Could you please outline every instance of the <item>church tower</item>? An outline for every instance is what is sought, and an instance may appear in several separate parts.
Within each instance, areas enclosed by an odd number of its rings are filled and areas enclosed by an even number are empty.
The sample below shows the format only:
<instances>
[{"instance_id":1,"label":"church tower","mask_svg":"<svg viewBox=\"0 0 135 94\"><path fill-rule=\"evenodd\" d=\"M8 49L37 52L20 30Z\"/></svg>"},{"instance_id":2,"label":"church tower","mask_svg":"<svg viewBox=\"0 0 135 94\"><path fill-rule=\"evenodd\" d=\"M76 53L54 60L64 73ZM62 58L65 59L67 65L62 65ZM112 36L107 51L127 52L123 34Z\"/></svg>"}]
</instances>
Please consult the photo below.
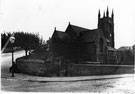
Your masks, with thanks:
<instances>
[{"instance_id":1,"label":"church tower","mask_svg":"<svg viewBox=\"0 0 135 94\"><path fill-rule=\"evenodd\" d=\"M110 46L114 48L114 14L112 9L112 13L110 18L109 16L109 11L107 6L106 16L105 13L105 11L102 18L100 17L101 15L100 16L100 11L99 9L98 18L98 29L101 29L103 31L104 35L106 38L108 46Z\"/></svg>"}]
</instances>

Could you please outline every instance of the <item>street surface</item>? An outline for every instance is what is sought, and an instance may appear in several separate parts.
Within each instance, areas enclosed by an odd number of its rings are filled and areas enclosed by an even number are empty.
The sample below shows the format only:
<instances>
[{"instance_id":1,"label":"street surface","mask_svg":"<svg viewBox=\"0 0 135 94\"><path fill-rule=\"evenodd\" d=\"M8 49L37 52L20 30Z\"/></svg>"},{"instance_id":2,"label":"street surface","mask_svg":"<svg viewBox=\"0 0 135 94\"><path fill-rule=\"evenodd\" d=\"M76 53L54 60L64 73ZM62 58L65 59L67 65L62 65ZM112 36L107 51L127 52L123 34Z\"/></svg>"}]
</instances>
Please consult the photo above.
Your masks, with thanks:
<instances>
[{"instance_id":1,"label":"street surface","mask_svg":"<svg viewBox=\"0 0 135 94\"><path fill-rule=\"evenodd\" d=\"M124 77L120 78L106 79L93 80L81 81L57 82L37 82L19 79L17 79L17 76L21 76L26 78L30 75L20 74L15 74L15 78L11 77L11 73L9 73L9 68L11 65L11 53L6 53L8 54L2 54L1 57L1 90L4 92L9 91L13 91L13 92L17 91L22 92L79 92L77 93L84 92L99 93L116 93L131 94L135 94L135 88L134 90L135 84L135 77ZM16 52L14 56L15 56L15 58L19 57L24 55L24 51L19 51L21 52Z\"/></svg>"},{"instance_id":2,"label":"street surface","mask_svg":"<svg viewBox=\"0 0 135 94\"><path fill-rule=\"evenodd\" d=\"M9 72L8 74L9 71L9 67L13 66L12 65L12 54L10 53L2 53L1 56L1 76L5 76L3 75L7 76L5 75L9 76ZM25 55L25 52L23 51L17 51L19 52L14 52L14 62L16 58L21 57Z\"/></svg>"}]
</instances>

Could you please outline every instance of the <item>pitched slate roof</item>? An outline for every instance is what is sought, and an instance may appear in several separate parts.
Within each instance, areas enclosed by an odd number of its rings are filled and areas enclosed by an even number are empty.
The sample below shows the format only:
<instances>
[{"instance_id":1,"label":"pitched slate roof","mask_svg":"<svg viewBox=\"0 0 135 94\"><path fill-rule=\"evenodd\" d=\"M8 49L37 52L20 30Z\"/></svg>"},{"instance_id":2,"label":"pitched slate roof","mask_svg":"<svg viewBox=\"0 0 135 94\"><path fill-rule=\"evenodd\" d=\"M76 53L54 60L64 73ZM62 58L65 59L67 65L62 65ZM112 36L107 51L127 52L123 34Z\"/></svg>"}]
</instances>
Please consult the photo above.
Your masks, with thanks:
<instances>
[{"instance_id":1,"label":"pitched slate roof","mask_svg":"<svg viewBox=\"0 0 135 94\"><path fill-rule=\"evenodd\" d=\"M83 42L94 42L96 39L98 35L98 31L99 32L101 31L98 29L93 29L95 30L91 30L85 31L80 33L81 36L80 36Z\"/></svg>"},{"instance_id":2,"label":"pitched slate roof","mask_svg":"<svg viewBox=\"0 0 135 94\"><path fill-rule=\"evenodd\" d=\"M95 29L91 30L77 26L69 24L68 28L69 27L71 27L73 30L77 35L78 36L80 37L83 42L94 42L96 39L98 35L98 31L99 33L100 29ZM58 38L63 41L66 41L71 42L72 40L71 36L66 32L62 32L62 31L55 30L53 35L54 35Z\"/></svg>"},{"instance_id":3,"label":"pitched slate roof","mask_svg":"<svg viewBox=\"0 0 135 94\"><path fill-rule=\"evenodd\" d=\"M67 33L60 31L56 30L56 32L59 38L62 39L66 38L68 35Z\"/></svg>"},{"instance_id":4,"label":"pitched slate roof","mask_svg":"<svg viewBox=\"0 0 135 94\"><path fill-rule=\"evenodd\" d=\"M84 31L88 31L90 29L83 28L78 26L72 25L70 24L71 27L77 35L78 37L80 34L80 32Z\"/></svg>"},{"instance_id":5,"label":"pitched slate roof","mask_svg":"<svg viewBox=\"0 0 135 94\"><path fill-rule=\"evenodd\" d=\"M68 33L61 31L55 30L53 34L52 38L57 40L58 39L62 40L60 41L66 41L64 42L69 41L70 41L71 38L70 37L68 34Z\"/></svg>"}]
</instances>

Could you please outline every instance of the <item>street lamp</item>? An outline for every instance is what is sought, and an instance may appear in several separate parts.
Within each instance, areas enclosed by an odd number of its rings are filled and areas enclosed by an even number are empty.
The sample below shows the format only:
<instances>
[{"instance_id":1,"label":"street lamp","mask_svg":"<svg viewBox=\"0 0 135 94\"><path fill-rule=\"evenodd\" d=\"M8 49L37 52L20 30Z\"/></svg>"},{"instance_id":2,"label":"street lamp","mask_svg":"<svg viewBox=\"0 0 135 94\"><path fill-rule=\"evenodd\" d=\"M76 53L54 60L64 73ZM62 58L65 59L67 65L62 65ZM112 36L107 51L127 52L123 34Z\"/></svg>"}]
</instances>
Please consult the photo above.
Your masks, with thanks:
<instances>
[{"instance_id":1,"label":"street lamp","mask_svg":"<svg viewBox=\"0 0 135 94\"><path fill-rule=\"evenodd\" d=\"M13 51L14 53L13 46L14 48L15 37L11 36L10 39L10 41L12 45L12 77L14 77L14 58Z\"/></svg>"}]
</instances>

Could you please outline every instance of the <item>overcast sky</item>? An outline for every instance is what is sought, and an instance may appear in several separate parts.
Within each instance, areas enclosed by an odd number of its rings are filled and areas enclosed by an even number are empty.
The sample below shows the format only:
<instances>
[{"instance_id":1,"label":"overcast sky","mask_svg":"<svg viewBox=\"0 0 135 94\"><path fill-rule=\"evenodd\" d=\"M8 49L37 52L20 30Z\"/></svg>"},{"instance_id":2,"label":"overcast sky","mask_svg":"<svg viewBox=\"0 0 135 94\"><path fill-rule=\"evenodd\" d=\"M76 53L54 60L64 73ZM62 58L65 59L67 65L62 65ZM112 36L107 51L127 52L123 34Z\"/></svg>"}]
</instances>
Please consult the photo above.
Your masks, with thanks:
<instances>
[{"instance_id":1,"label":"overcast sky","mask_svg":"<svg viewBox=\"0 0 135 94\"><path fill-rule=\"evenodd\" d=\"M115 44L117 49L121 46L130 46L134 44L135 44L135 40L133 39L133 35L135 35L135 9L134 0L0 0L0 31L2 32L6 31L7 32L19 31L30 32L39 32L39 33L46 41L50 36L51 38L53 31L54 33L54 28L55 26L57 30L65 31L67 27L69 22L74 25L75 25L90 29L96 29L97 27L98 13L99 8L101 11L101 16L103 16L103 12L106 11L108 5L110 16L112 12L112 8L114 11L114 20Z\"/></svg>"}]
</instances>

